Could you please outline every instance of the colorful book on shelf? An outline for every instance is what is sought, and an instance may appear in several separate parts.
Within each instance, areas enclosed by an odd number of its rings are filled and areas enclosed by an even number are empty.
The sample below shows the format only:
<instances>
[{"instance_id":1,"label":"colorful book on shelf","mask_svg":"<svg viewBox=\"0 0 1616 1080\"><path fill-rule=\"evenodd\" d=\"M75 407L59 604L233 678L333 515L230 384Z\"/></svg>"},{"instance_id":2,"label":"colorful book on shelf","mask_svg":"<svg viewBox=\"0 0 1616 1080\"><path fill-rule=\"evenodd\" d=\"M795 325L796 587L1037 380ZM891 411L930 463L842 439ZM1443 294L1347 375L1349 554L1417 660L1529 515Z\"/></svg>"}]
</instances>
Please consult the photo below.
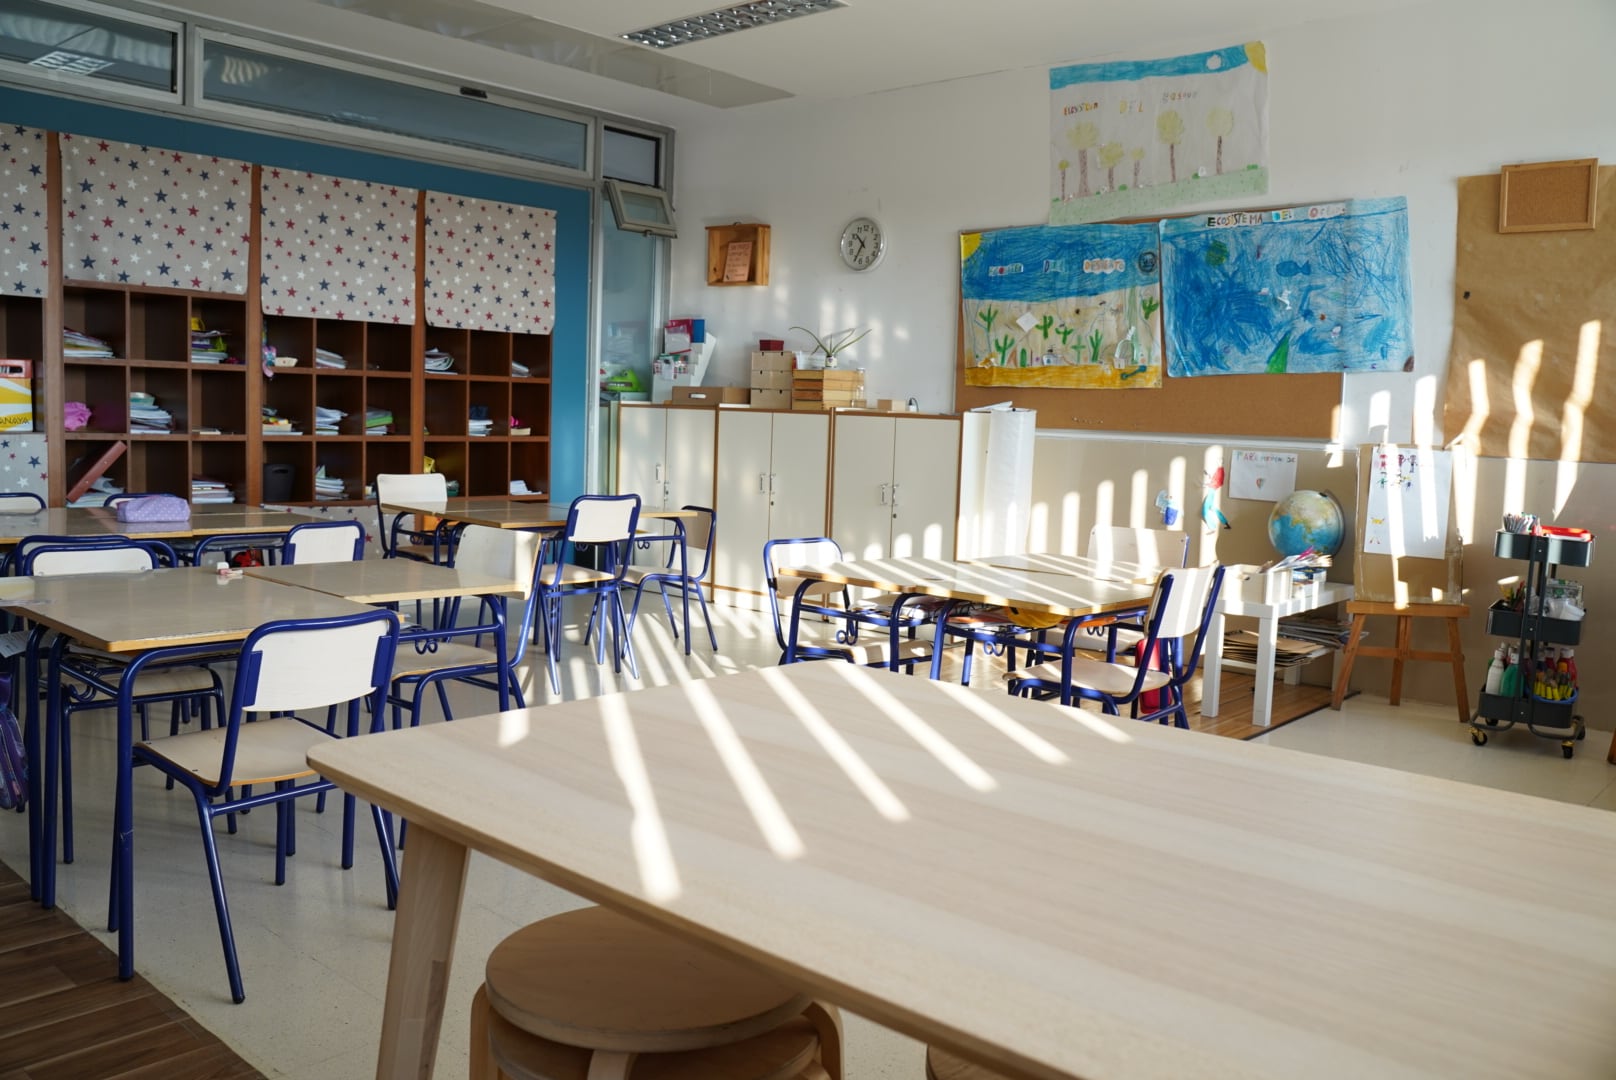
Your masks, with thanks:
<instances>
[{"instance_id":1,"label":"colorful book on shelf","mask_svg":"<svg viewBox=\"0 0 1616 1080\"><path fill-rule=\"evenodd\" d=\"M69 476L69 485L66 495L66 501L72 502L84 496L91 488L128 448L126 441L119 440L112 443L97 456L81 458L82 470L70 469Z\"/></svg>"}]
</instances>

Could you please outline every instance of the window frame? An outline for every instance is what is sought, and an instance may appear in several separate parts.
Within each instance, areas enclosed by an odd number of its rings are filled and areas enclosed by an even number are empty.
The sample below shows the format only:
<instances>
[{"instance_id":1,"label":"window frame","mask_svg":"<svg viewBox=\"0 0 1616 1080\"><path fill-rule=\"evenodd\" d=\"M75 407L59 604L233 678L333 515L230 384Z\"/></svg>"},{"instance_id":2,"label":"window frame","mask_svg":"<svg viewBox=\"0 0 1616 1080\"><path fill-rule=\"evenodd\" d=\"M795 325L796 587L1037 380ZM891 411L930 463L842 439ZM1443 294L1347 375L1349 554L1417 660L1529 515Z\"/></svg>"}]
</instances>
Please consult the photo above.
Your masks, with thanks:
<instances>
[{"instance_id":1,"label":"window frame","mask_svg":"<svg viewBox=\"0 0 1616 1080\"><path fill-rule=\"evenodd\" d=\"M40 0L65 12L76 12L103 17L108 20L155 28L174 35L172 89L166 90L130 83L98 79L95 73L83 74L47 69L16 61L0 60L0 72L10 81L50 92L64 92L72 96L81 95L100 100L166 104L176 106L182 104L188 82L189 36L187 23L181 19L168 18L88 0Z\"/></svg>"},{"instance_id":2,"label":"window frame","mask_svg":"<svg viewBox=\"0 0 1616 1080\"><path fill-rule=\"evenodd\" d=\"M677 238L677 223L670 193L663 188L631 183L613 179L606 179L602 181L618 230L639 232L671 239ZM664 222L637 216L631 213L626 206L623 197L624 193L656 199L664 208L668 219Z\"/></svg>"}]
</instances>

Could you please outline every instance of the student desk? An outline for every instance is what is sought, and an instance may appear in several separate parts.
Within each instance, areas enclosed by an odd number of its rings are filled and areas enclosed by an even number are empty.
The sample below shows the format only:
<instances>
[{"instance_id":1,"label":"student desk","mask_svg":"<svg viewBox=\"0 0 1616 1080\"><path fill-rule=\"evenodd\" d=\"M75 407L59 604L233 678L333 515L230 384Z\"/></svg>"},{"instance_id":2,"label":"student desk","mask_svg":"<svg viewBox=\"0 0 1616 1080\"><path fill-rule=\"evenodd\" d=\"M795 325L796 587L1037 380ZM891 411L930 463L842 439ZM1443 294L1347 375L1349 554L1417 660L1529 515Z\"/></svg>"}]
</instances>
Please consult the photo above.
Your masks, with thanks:
<instances>
[{"instance_id":1,"label":"student desk","mask_svg":"<svg viewBox=\"0 0 1616 1080\"><path fill-rule=\"evenodd\" d=\"M1047 554L993 555L969 560L985 566L1031 573L1061 574L1121 584L1138 585L1153 585L1159 576L1162 568L1114 560L1045 553Z\"/></svg>"},{"instance_id":2,"label":"student desk","mask_svg":"<svg viewBox=\"0 0 1616 1080\"><path fill-rule=\"evenodd\" d=\"M937 640L933 651L931 678L940 678L945 622L953 604L963 602L1037 611L1073 620L1067 627L1061 653L1069 662L1072 637L1084 620L1107 614L1137 610L1149 605L1155 581L1127 583L1101 578L1007 569L974 563L918 558L887 559L836 563L821 567L778 567L777 575L802 580L793 598L785 663L794 663L799 611L807 584L816 581L860 587L908 596L943 597L951 603L936 615Z\"/></svg>"},{"instance_id":3,"label":"student desk","mask_svg":"<svg viewBox=\"0 0 1616 1080\"><path fill-rule=\"evenodd\" d=\"M117 702L117 777L113 830L114 908L110 922L119 935L119 972L122 979L133 976L133 819L131 771L132 725L131 696L139 671L149 663L207 651L206 647L239 642L261 624L278 619L345 615L368 610L354 602L253 577L226 579L209 569L187 568L134 573L7 579L0 581L0 607L60 634L51 648L47 672L48 702L42 740L36 709L29 708L28 737L30 760L45 765L30 772L30 836L34 878L40 900L48 907L54 906L54 876L57 727L61 689L57 670L66 640L131 657ZM38 686L38 656L31 650L25 686Z\"/></svg>"},{"instance_id":4,"label":"student desk","mask_svg":"<svg viewBox=\"0 0 1616 1080\"><path fill-rule=\"evenodd\" d=\"M1616 827L1609 812L1073 710L834 662L784 667L321 744L309 761L344 790L406 817L411 825L382 1020L378 1078L430 1078L471 850L677 934L760 964L803 990L911 1035L981 1059L1022 1080L1578 1076L1616 1075L1616 906Z\"/></svg>"},{"instance_id":5,"label":"student desk","mask_svg":"<svg viewBox=\"0 0 1616 1080\"><path fill-rule=\"evenodd\" d=\"M512 580L466 568L451 567L405 559L366 559L346 562L302 564L246 568L247 576L367 604L383 604L474 596L507 596L519 594L524 590Z\"/></svg>"},{"instance_id":6,"label":"student desk","mask_svg":"<svg viewBox=\"0 0 1616 1080\"><path fill-rule=\"evenodd\" d=\"M139 539L181 539L231 535L282 535L295 526L319 520L304 515L231 504L207 504L192 507L189 520L173 522L119 522L114 509L102 507L74 508L53 507L29 514L0 513L0 545L13 545L30 536L41 535L78 537L127 536Z\"/></svg>"}]
</instances>

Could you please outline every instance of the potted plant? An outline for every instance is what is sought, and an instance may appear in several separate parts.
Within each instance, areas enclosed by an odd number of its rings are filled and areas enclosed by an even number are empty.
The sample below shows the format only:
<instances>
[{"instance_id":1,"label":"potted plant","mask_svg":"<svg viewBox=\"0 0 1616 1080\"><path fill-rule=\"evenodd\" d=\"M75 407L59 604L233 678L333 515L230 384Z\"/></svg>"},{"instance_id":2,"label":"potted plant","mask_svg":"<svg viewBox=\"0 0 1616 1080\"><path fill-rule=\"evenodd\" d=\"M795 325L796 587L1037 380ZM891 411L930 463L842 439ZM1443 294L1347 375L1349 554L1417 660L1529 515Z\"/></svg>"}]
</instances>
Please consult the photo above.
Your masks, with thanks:
<instances>
[{"instance_id":1,"label":"potted plant","mask_svg":"<svg viewBox=\"0 0 1616 1080\"><path fill-rule=\"evenodd\" d=\"M837 365L837 356L842 352L869 334L871 330L867 328L861 331L855 328L827 333L823 337L802 326L794 326L790 329L800 330L814 340L817 349L824 357L824 368L833 370Z\"/></svg>"}]
</instances>

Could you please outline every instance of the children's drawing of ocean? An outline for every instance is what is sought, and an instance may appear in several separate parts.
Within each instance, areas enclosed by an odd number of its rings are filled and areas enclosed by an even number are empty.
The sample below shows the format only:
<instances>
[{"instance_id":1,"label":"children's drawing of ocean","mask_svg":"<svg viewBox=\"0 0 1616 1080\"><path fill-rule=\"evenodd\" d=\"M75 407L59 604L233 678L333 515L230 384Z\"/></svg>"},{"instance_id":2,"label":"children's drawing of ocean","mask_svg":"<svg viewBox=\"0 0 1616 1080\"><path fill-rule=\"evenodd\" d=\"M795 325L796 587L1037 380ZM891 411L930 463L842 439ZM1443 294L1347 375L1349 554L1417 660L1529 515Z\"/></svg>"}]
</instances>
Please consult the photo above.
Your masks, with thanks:
<instances>
[{"instance_id":1,"label":"children's drawing of ocean","mask_svg":"<svg viewBox=\"0 0 1616 1080\"><path fill-rule=\"evenodd\" d=\"M1162 279L1167 308L1168 373L1173 377L1251 373L1343 372L1413 370L1413 331L1406 200L1400 197L1262 211L1204 214L1161 222Z\"/></svg>"},{"instance_id":2,"label":"children's drawing of ocean","mask_svg":"<svg viewBox=\"0 0 1616 1080\"><path fill-rule=\"evenodd\" d=\"M1159 311L1161 303L1156 225L1035 226L961 235L962 283L967 385L1115 389L1160 387L1162 375Z\"/></svg>"}]
</instances>

